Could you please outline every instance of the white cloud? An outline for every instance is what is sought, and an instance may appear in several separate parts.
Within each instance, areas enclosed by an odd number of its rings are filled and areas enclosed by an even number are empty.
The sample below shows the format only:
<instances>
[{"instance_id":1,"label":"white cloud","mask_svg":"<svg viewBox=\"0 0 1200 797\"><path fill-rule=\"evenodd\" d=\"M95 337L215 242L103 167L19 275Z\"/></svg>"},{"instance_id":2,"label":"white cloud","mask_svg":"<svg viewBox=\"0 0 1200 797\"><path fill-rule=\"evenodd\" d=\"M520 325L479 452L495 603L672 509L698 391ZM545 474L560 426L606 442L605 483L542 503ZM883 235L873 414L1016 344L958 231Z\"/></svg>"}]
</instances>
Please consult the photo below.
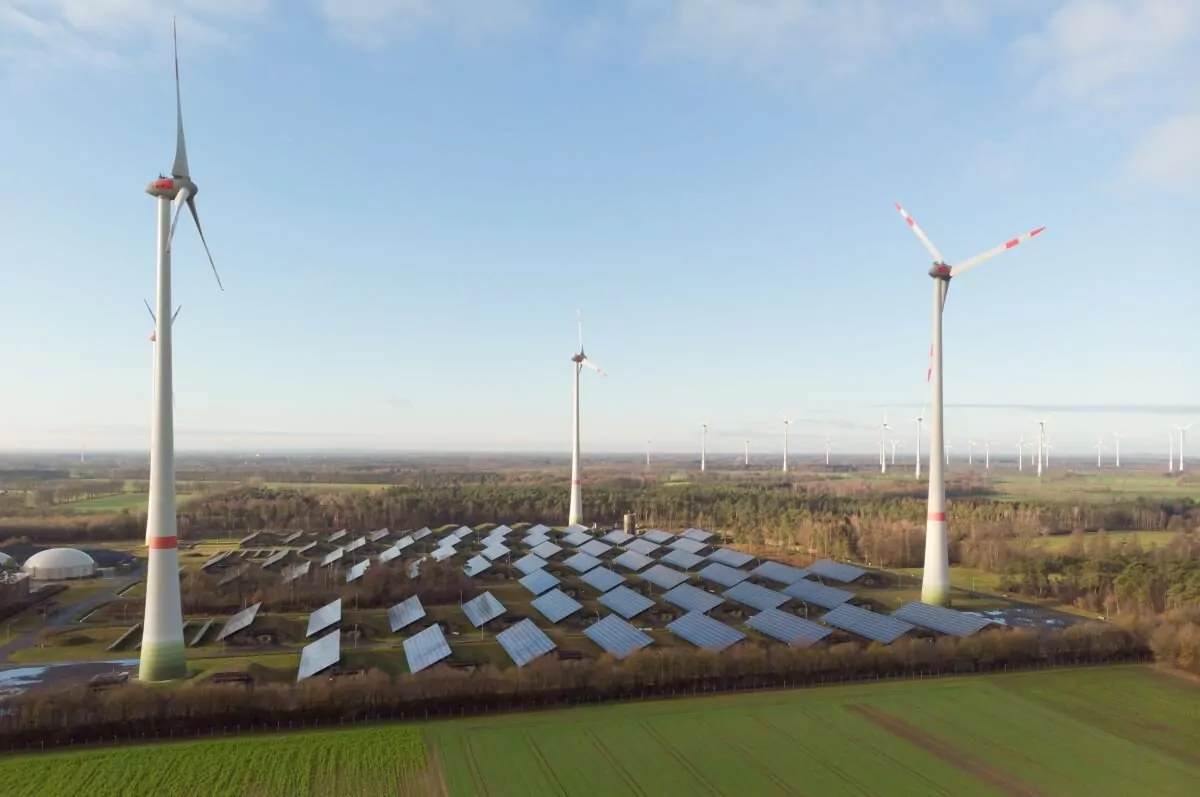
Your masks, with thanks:
<instances>
[{"instance_id":1,"label":"white cloud","mask_svg":"<svg viewBox=\"0 0 1200 797\"><path fill-rule=\"evenodd\" d=\"M544 3L540 0L316 0L318 9L337 34L356 43L375 46L421 31L432 30L471 40L491 39L529 30L537 24Z\"/></svg>"},{"instance_id":2,"label":"white cloud","mask_svg":"<svg viewBox=\"0 0 1200 797\"><path fill-rule=\"evenodd\" d=\"M1131 178L1158 186L1195 191L1200 187L1200 114L1172 116L1150 128L1137 143L1126 166L1126 173Z\"/></svg>"}]
</instances>

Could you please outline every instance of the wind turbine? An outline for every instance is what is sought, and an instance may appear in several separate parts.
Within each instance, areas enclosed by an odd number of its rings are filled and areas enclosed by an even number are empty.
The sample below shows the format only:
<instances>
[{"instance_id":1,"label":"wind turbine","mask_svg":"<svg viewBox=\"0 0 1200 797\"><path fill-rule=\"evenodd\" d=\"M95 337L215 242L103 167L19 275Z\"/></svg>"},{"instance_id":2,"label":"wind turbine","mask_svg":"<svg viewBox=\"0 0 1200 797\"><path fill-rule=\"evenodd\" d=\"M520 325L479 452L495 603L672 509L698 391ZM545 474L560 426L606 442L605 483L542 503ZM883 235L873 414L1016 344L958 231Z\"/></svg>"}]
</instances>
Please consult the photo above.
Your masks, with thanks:
<instances>
[{"instance_id":1,"label":"wind turbine","mask_svg":"<svg viewBox=\"0 0 1200 797\"><path fill-rule=\"evenodd\" d=\"M651 441L647 439L646 444L646 467L648 470L651 466Z\"/></svg>"},{"instance_id":2,"label":"wind turbine","mask_svg":"<svg viewBox=\"0 0 1200 797\"><path fill-rule=\"evenodd\" d=\"M1195 422L1182 426L1173 423L1173 427L1179 432L1180 445L1179 446L1178 469L1181 474L1184 470L1184 453L1186 437L1186 431L1190 429Z\"/></svg>"},{"instance_id":3,"label":"wind turbine","mask_svg":"<svg viewBox=\"0 0 1200 797\"><path fill-rule=\"evenodd\" d=\"M1112 434L1114 438L1115 448L1115 466L1118 470L1120 467L1120 443L1121 439L1128 436L1114 431Z\"/></svg>"},{"instance_id":4,"label":"wind turbine","mask_svg":"<svg viewBox=\"0 0 1200 797\"><path fill-rule=\"evenodd\" d=\"M587 358L584 347L581 317L577 309L577 324L579 343L579 351L570 358L573 363L573 421L571 489L568 521L570 525L580 524L582 520L580 466L580 373L585 366L606 377L606 372Z\"/></svg>"},{"instance_id":5,"label":"wind turbine","mask_svg":"<svg viewBox=\"0 0 1200 797\"><path fill-rule=\"evenodd\" d=\"M985 448L985 469L990 469L990 445L994 444L995 441L991 441L989 436L989 438L985 438L984 444Z\"/></svg>"},{"instance_id":6,"label":"wind turbine","mask_svg":"<svg viewBox=\"0 0 1200 797\"><path fill-rule=\"evenodd\" d=\"M1018 447L1018 470L1023 472L1023 460L1025 451L1029 444L1025 443L1023 439L1023 434L1019 437Z\"/></svg>"},{"instance_id":7,"label":"wind turbine","mask_svg":"<svg viewBox=\"0 0 1200 797\"><path fill-rule=\"evenodd\" d=\"M701 450L701 461L700 468L703 473L706 469L706 440L708 427L708 423L702 423L701 426L702 431Z\"/></svg>"},{"instance_id":8,"label":"wind turbine","mask_svg":"<svg viewBox=\"0 0 1200 797\"><path fill-rule=\"evenodd\" d=\"M879 459L882 473L886 475L887 469L886 448L886 435L892 429L888 423L885 411L882 424L878 427L880 432L879 449Z\"/></svg>"},{"instance_id":9,"label":"wind turbine","mask_svg":"<svg viewBox=\"0 0 1200 797\"><path fill-rule=\"evenodd\" d=\"M949 467L950 461L950 452L954 446L949 443L944 443L945 461L945 465Z\"/></svg>"},{"instance_id":10,"label":"wind turbine","mask_svg":"<svg viewBox=\"0 0 1200 797\"><path fill-rule=\"evenodd\" d=\"M748 439L744 441L744 449L745 453L744 462L744 466L748 468L749 466L749 450L750 442Z\"/></svg>"},{"instance_id":11,"label":"wind turbine","mask_svg":"<svg viewBox=\"0 0 1200 797\"><path fill-rule=\"evenodd\" d=\"M825 465L829 467L830 461L830 450L833 445L833 443L827 435L824 446L825 460Z\"/></svg>"},{"instance_id":12,"label":"wind turbine","mask_svg":"<svg viewBox=\"0 0 1200 797\"><path fill-rule=\"evenodd\" d=\"M1097 443L1093 447L1097 452L1097 469L1102 468L1102 452L1108 449L1103 445L1103 437L1099 437Z\"/></svg>"},{"instance_id":13,"label":"wind turbine","mask_svg":"<svg viewBox=\"0 0 1200 797\"><path fill-rule=\"evenodd\" d=\"M785 474L788 470L788 437L789 427L794 421L787 418L786 413L781 413L784 426L783 455L782 470Z\"/></svg>"},{"instance_id":14,"label":"wind turbine","mask_svg":"<svg viewBox=\"0 0 1200 797\"><path fill-rule=\"evenodd\" d=\"M891 445L891 463L894 467L897 447L904 447L904 440L897 438L893 438L889 441Z\"/></svg>"},{"instance_id":15,"label":"wind turbine","mask_svg":"<svg viewBox=\"0 0 1200 797\"><path fill-rule=\"evenodd\" d=\"M932 339L927 381L931 382L932 403L931 412L931 445L933 451L940 451L944 443L943 366L943 311L951 279L1040 233L1046 228L1041 227L973 257L953 268L946 264L942 255L908 213L897 202L896 207L911 229L935 260L929 272L934 281ZM922 584L922 602L946 606L949 601L948 535L946 521L945 476L939 458L931 456L927 515L926 548Z\"/></svg>"},{"instance_id":16,"label":"wind turbine","mask_svg":"<svg viewBox=\"0 0 1200 797\"><path fill-rule=\"evenodd\" d=\"M916 422L916 451L915 478L919 480L921 476L921 436L923 428L923 416L926 409L923 407L920 413L914 418L909 420Z\"/></svg>"},{"instance_id":17,"label":"wind turbine","mask_svg":"<svg viewBox=\"0 0 1200 797\"><path fill-rule=\"evenodd\" d=\"M1047 438L1043 445L1043 451L1046 471L1048 471L1050 464L1050 452L1054 446L1053 447Z\"/></svg>"},{"instance_id":18,"label":"wind turbine","mask_svg":"<svg viewBox=\"0 0 1200 797\"><path fill-rule=\"evenodd\" d=\"M968 464L973 466L973 448L976 443L973 439L969 438L967 442L968 448Z\"/></svg>"},{"instance_id":19,"label":"wind turbine","mask_svg":"<svg viewBox=\"0 0 1200 797\"><path fill-rule=\"evenodd\" d=\"M1169 474L1174 474L1174 437L1173 433L1169 431L1168 435L1169 441L1169 457L1168 470Z\"/></svg>"},{"instance_id":20,"label":"wind turbine","mask_svg":"<svg viewBox=\"0 0 1200 797\"><path fill-rule=\"evenodd\" d=\"M195 200L198 190L189 170L182 116L177 41L173 23L176 108L176 150L170 177L161 176L147 184L145 191L157 199L157 271L154 362L154 394L151 435L151 458L147 531L148 563L143 633L138 678L145 681L165 681L185 677L187 673L179 583L178 538L175 493L171 287L171 258L173 238L180 213L186 206L195 224L219 287L223 288L201 227Z\"/></svg>"},{"instance_id":21,"label":"wind turbine","mask_svg":"<svg viewBox=\"0 0 1200 797\"><path fill-rule=\"evenodd\" d=\"M1037 442L1037 475L1040 479L1042 475L1044 461L1048 467L1048 457L1046 457L1045 447L1047 443L1045 439L1044 431L1045 421L1043 420L1036 421L1039 428Z\"/></svg>"}]
</instances>

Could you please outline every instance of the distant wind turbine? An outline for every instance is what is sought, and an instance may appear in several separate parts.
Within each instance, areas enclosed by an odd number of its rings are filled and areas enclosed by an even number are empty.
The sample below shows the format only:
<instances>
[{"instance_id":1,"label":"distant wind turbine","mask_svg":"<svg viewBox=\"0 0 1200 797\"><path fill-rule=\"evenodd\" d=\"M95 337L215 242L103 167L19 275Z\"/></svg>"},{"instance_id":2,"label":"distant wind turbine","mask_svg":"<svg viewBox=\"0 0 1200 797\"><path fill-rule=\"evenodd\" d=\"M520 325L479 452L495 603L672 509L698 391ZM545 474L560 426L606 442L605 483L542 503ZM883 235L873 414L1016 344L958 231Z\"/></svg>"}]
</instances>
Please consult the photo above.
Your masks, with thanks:
<instances>
[{"instance_id":1,"label":"distant wind turbine","mask_svg":"<svg viewBox=\"0 0 1200 797\"><path fill-rule=\"evenodd\" d=\"M903 448L905 444L903 440L898 438L893 438L889 441L891 445L891 464L895 466L896 449L899 447Z\"/></svg>"},{"instance_id":2,"label":"distant wind turbine","mask_svg":"<svg viewBox=\"0 0 1200 797\"><path fill-rule=\"evenodd\" d=\"M1050 452L1054 447L1047 438L1043 445L1043 451L1046 470L1048 470L1050 466Z\"/></svg>"},{"instance_id":3,"label":"distant wind turbine","mask_svg":"<svg viewBox=\"0 0 1200 797\"><path fill-rule=\"evenodd\" d=\"M1045 452L1044 448L1046 444L1044 433L1045 420L1036 421L1039 428L1037 442L1037 475L1040 479L1042 475Z\"/></svg>"},{"instance_id":4,"label":"distant wind turbine","mask_svg":"<svg viewBox=\"0 0 1200 797\"><path fill-rule=\"evenodd\" d=\"M944 443L945 463L948 467L950 463L950 452L954 446L949 443Z\"/></svg>"},{"instance_id":5,"label":"distant wind turbine","mask_svg":"<svg viewBox=\"0 0 1200 797\"><path fill-rule=\"evenodd\" d=\"M701 463L700 468L703 473L706 469L706 440L708 427L708 423L702 423L701 426L702 431L701 444Z\"/></svg>"},{"instance_id":6,"label":"distant wind turbine","mask_svg":"<svg viewBox=\"0 0 1200 797\"><path fill-rule=\"evenodd\" d=\"M579 351L570 358L573 363L573 423L572 446L572 467L569 517L568 521L570 525L580 524L582 520L580 461L580 376L582 369L586 366L602 376L607 376L606 372L587 358L585 353L581 317L577 309L577 323L579 346Z\"/></svg>"},{"instance_id":7,"label":"distant wind turbine","mask_svg":"<svg viewBox=\"0 0 1200 797\"><path fill-rule=\"evenodd\" d=\"M969 438L967 442L968 448L968 464L973 466L973 448L976 443L973 439Z\"/></svg>"},{"instance_id":8,"label":"distant wind turbine","mask_svg":"<svg viewBox=\"0 0 1200 797\"><path fill-rule=\"evenodd\" d=\"M750 442L748 439L744 441L744 466L748 468L749 464L749 452Z\"/></svg>"},{"instance_id":9,"label":"distant wind turbine","mask_svg":"<svg viewBox=\"0 0 1200 797\"><path fill-rule=\"evenodd\" d=\"M1102 468L1102 452L1107 449L1103 442L1102 436L1093 447L1097 452L1097 469Z\"/></svg>"},{"instance_id":10,"label":"distant wind turbine","mask_svg":"<svg viewBox=\"0 0 1200 797\"><path fill-rule=\"evenodd\" d=\"M1189 423L1185 426L1173 425L1175 429L1179 432L1179 446L1178 469L1181 474L1184 470L1184 453L1186 437L1186 431L1193 426L1194 423Z\"/></svg>"},{"instance_id":11,"label":"distant wind turbine","mask_svg":"<svg viewBox=\"0 0 1200 797\"><path fill-rule=\"evenodd\" d=\"M651 441L647 439L646 444L646 467L648 470L651 466Z\"/></svg>"},{"instance_id":12,"label":"distant wind turbine","mask_svg":"<svg viewBox=\"0 0 1200 797\"><path fill-rule=\"evenodd\" d=\"M923 407L921 411L916 417L912 419L916 424L916 435L915 478L919 480L921 477L921 440L925 408Z\"/></svg>"},{"instance_id":13,"label":"distant wind turbine","mask_svg":"<svg viewBox=\"0 0 1200 797\"><path fill-rule=\"evenodd\" d=\"M1120 467L1120 443L1121 439L1128 436L1114 431L1112 433L1114 438L1115 450L1115 466L1118 470Z\"/></svg>"},{"instance_id":14,"label":"distant wind turbine","mask_svg":"<svg viewBox=\"0 0 1200 797\"><path fill-rule=\"evenodd\" d=\"M984 442L985 450L985 469L990 469L990 445L994 444L995 441L991 441L990 438L986 438Z\"/></svg>"},{"instance_id":15,"label":"distant wind turbine","mask_svg":"<svg viewBox=\"0 0 1200 797\"><path fill-rule=\"evenodd\" d=\"M892 429L888 423L886 411L882 423L878 428L880 432L879 449L879 459L882 473L886 474L887 470L887 463L885 450L886 440L886 435Z\"/></svg>"},{"instance_id":16,"label":"distant wind turbine","mask_svg":"<svg viewBox=\"0 0 1200 797\"><path fill-rule=\"evenodd\" d=\"M786 413L781 413L784 426L783 449L783 457L782 470L785 474L788 470L788 438L789 426L795 421L788 419Z\"/></svg>"},{"instance_id":17,"label":"distant wind turbine","mask_svg":"<svg viewBox=\"0 0 1200 797\"><path fill-rule=\"evenodd\" d=\"M825 465L829 467L830 461L830 450L833 445L833 443L827 435L824 446L825 460Z\"/></svg>"},{"instance_id":18,"label":"distant wind turbine","mask_svg":"<svg viewBox=\"0 0 1200 797\"><path fill-rule=\"evenodd\" d=\"M1169 457L1168 470L1169 474L1174 474L1174 434L1170 430L1168 434L1169 442Z\"/></svg>"}]
</instances>

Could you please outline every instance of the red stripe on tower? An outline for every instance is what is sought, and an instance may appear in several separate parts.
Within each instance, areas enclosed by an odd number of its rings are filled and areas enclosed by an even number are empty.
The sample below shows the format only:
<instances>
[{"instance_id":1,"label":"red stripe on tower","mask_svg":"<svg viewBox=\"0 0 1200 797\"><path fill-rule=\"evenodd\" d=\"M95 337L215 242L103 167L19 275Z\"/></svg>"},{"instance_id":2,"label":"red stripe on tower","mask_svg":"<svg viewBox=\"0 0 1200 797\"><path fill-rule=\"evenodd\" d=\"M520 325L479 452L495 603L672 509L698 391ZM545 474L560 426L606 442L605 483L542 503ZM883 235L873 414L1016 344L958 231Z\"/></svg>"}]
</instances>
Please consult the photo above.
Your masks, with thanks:
<instances>
[{"instance_id":1,"label":"red stripe on tower","mask_svg":"<svg viewBox=\"0 0 1200 797\"><path fill-rule=\"evenodd\" d=\"M178 547L178 539L175 535L170 537L151 537L147 546L151 550L155 550L174 549Z\"/></svg>"},{"instance_id":2,"label":"red stripe on tower","mask_svg":"<svg viewBox=\"0 0 1200 797\"><path fill-rule=\"evenodd\" d=\"M573 479L571 482L572 486L580 486L581 484L581 480L577 479Z\"/></svg>"},{"instance_id":3,"label":"red stripe on tower","mask_svg":"<svg viewBox=\"0 0 1200 797\"><path fill-rule=\"evenodd\" d=\"M930 512L928 515L928 519L937 522L946 522L946 514L943 512Z\"/></svg>"}]
</instances>

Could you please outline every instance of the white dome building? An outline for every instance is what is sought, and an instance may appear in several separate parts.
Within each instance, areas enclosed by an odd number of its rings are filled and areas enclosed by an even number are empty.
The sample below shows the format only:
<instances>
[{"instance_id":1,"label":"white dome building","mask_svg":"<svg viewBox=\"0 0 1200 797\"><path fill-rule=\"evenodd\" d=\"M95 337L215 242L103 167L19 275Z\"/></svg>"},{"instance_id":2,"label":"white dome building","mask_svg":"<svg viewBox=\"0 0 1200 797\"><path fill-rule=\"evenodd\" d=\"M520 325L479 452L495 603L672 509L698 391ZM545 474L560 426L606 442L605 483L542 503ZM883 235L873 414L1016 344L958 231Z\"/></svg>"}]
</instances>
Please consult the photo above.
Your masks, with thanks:
<instances>
[{"instance_id":1,"label":"white dome building","mask_svg":"<svg viewBox=\"0 0 1200 797\"><path fill-rule=\"evenodd\" d=\"M76 549L66 548L57 548L40 551L28 558L22 568L34 580L58 580L91 577L95 572L95 562L89 555Z\"/></svg>"}]
</instances>

